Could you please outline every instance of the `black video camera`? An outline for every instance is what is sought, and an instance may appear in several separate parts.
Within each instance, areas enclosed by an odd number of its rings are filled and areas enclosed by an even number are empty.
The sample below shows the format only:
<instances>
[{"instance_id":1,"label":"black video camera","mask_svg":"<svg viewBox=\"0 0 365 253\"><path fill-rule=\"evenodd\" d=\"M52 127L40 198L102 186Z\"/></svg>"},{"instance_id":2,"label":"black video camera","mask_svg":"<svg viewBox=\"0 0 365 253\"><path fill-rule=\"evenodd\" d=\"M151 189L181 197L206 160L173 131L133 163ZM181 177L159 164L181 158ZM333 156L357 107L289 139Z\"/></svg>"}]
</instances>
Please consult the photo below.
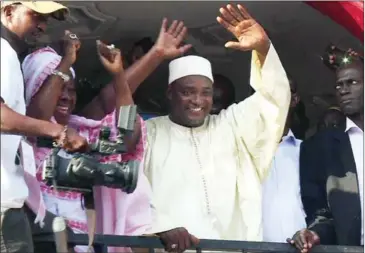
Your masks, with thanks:
<instances>
[{"instance_id":1,"label":"black video camera","mask_svg":"<svg viewBox=\"0 0 365 253\"><path fill-rule=\"evenodd\" d=\"M111 188L117 188L127 193L132 193L135 189L138 181L139 161L116 162L100 163L96 157L126 153L126 148L122 138L127 134L131 134L134 129L137 113L137 109L135 105L129 106L122 106L119 111L118 124L119 135L115 141L110 140L110 127L105 127L100 130L99 139L94 143L90 143L91 153L83 153L69 154L59 148L53 148L50 156L47 160L43 172L42 178L46 185L55 187L60 190L70 190L85 193L92 192L92 186L105 186ZM38 138L37 143L38 147L52 148L52 140L42 138Z\"/></svg>"}]
</instances>

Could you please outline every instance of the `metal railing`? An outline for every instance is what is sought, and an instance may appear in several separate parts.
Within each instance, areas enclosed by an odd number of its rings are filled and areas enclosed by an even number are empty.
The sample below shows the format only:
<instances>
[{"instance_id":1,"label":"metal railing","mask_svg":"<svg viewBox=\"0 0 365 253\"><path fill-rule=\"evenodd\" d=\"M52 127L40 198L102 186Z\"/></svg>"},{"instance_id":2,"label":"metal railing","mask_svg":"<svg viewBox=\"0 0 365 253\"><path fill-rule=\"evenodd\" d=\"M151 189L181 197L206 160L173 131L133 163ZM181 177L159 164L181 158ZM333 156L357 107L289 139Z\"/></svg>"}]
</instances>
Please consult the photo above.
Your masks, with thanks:
<instances>
[{"instance_id":1,"label":"metal railing","mask_svg":"<svg viewBox=\"0 0 365 253\"><path fill-rule=\"evenodd\" d=\"M283 243L252 242L244 241L211 240L204 240L201 240L197 248L191 249L198 252L211 251L238 252L255 252L270 253L268 252L277 253L297 253L298 251L290 245ZM157 237L133 236L100 235L96 235L94 242L95 253L108 253L107 246L116 247L141 248L148 248L150 253L156 252L154 249L162 249L163 246ZM364 253L364 247L347 246L330 246L321 245L314 247L311 251L311 253ZM69 242L75 245L88 245L88 236L85 234L76 234L67 239ZM34 242L54 242L54 238L52 234L45 236L38 236L34 238Z\"/></svg>"}]
</instances>

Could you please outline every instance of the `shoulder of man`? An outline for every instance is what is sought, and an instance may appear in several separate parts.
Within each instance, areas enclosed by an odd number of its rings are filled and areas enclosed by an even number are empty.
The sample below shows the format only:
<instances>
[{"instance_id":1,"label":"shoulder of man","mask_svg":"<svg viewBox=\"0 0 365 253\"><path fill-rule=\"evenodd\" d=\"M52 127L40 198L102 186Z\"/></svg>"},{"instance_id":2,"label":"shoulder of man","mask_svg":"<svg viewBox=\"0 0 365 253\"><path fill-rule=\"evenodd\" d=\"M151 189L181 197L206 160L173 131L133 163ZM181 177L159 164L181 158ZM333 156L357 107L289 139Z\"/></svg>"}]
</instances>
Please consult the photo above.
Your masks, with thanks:
<instances>
[{"instance_id":1,"label":"shoulder of man","mask_svg":"<svg viewBox=\"0 0 365 253\"><path fill-rule=\"evenodd\" d=\"M327 143L335 136L344 135L345 133L344 131L337 129L327 129L318 132L306 140L305 139L302 143L302 147L305 146L310 146L314 148L315 149L321 148L327 146Z\"/></svg>"},{"instance_id":2,"label":"shoulder of man","mask_svg":"<svg viewBox=\"0 0 365 253\"><path fill-rule=\"evenodd\" d=\"M159 117L154 117L149 119L145 121L147 129L147 131L149 127L156 127L160 126L165 125L168 120L168 116L157 116Z\"/></svg>"},{"instance_id":3,"label":"shoulder of man","mask_svg":"<svg viewBox=\"0 0 365 253\"><path fill-rule=\"evenodd\" d=\"M157 129L165 128L167 125L168 120L168 116L161 116L157 117L151 118L145 121L145 124L147 132L147 141L149 142L153 139L154 139Z\"/></svg>"},{"instance_id":4,"label":"shoulder of man","mask_svg":"<svg viewBox=\"0 0 365 253\"><path fill-rule=\"evenodd\" d=\"M1 38L1 61L2 63L15 62L13 63L17 62L20 66L20 63L16 52L11 46L9 42L3 38Z\"/></svg>"}]
</instances>

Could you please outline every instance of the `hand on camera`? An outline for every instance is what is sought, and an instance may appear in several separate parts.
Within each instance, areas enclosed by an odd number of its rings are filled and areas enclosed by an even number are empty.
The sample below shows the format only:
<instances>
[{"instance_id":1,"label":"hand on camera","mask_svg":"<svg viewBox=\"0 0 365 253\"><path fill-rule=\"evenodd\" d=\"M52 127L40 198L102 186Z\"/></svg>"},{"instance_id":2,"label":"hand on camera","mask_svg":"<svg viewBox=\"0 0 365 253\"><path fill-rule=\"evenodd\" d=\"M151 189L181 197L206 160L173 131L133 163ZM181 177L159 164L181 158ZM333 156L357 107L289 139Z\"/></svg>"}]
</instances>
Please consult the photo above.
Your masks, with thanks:
<instances>
[{"instance_id":1,"label":"hand on camera","mask_svg":"<svg viewBox=\"0 0 365 253\"><path fill-rule=\"evenodd\" d=\"M65 34L62 40L63 50L63 54L64 60L65 60L71 65L73 65L75 62L77 58L77 53L81 46L81 43L77 36L77 35L74 34L67 30L66 29Z\"/></svg>"},{"instance_id":2,"label":"hand on camera","mask_svg":"<svg viewBox=\"0 0 365 253\"><path fill-rule=\"evenodd\" d=\"M97 43L97 51L101 62L107 71L113 75L116 75L124 72L123 66L123 62L120 49L115 48L111 48L102 42L98 40L96 43Z\"/></svg>"},{"instance_id":3,"label":"hand on camera","mask_svg":"<svg viewBox=\"0 0 365 253\"><path fill-rule=\"evenodd\" d=\"M84 137L80 136L77 131L71 128L68 128L66 132L62 131L56 139L56 142L60 143L61 147L67 151L70 152L87 152L89 149L89 145L87 141Z\"/></svg>"}]
</instances>

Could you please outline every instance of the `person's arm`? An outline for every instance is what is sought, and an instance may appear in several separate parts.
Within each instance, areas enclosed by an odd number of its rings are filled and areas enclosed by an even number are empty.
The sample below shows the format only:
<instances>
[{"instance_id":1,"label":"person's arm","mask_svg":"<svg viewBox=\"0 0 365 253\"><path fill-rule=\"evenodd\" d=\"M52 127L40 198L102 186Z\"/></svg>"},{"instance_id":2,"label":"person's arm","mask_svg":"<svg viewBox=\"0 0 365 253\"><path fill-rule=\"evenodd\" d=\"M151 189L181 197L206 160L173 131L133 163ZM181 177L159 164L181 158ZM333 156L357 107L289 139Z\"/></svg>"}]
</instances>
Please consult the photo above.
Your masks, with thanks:
<instances>
[{"instance_id":1,"label":"person's arm","mask_svg":"<svg viewBox=\"0 0 365 253\"><path fill-rule=\"evenodd\" d=\"M122 58L121 57L121 53L119 49L111 49L109 54L108 52L109 50L106 45L99 41L98 42L98 53L101 61L104 66L114 77L113 81L115 93L114 99L115 119L115 124L117 124L119 115L119 107L127 105L133 105L134 103L133 98L124 74ZM128 152L134 152L137 144L139 140L141 132L141 126L138 120L135 125L133 133L130 135L124 135L124 141L126 145Z\"/></svg>"},{"instance_id":2,"label":"person's arm","mask_svg":"<svg viewBox=\"0 0 365 253\"><path fill-rule=\"evenodd\" d=\"M220 10L222 16L217 18L218 22L234 35L236 36L238 42L230 42L226 43L226 47L243 51L253 51L252 55L250 83L252 87L256 92L253 95L237 104L232 105L228 109L221 112L217 119L220 122L229 122L232 128L239 147L243 153L248 153L251 161L260 180L264 179L269 169L277 147L283 134L289 107L291 95L288 78L279 58L265 31L250 15L240 4L237 12L232 5L228 5L226 9L222 8ZM233 17L240 16L241 22L237 24Z\"/></svg>"},{"instance_id":3,"label":"person's arm","mask_svg":"<svg viewBox=\"0 0 365 253\"><path fill-rule=\"evenodd\" d=\"M59 99L62 94L65 82L60 76L52 74L52 70L57 70L65 74L69 74L72 65L76 59L76 53L80 46L79 40L70 38L69 36L70 32L66 30L64 40L64 56L60 59L54 57L54 52L42 52L46 59L47 53L50 58L54 60L45 64L43 58L32 58L32 55L29 56L29 60L25 59L23 63L23 72L34 72L29 74L31 77L34 73L38 73L37 77L32 78L31 82L37 82L36 85L40 87L30 99L31 99L27 107L27 115L34 118L45 120L50 120L53 115ZM69 75L70 79L72 80L74 76ZM37 52L32 53L36 54Z\"/></svg>"},{"instance_id":4,"label":"person's arm","mask_svg":"<svg viewBox=\"0 0 365 253\"><path fill-rule=\"evenodd\" d=\"M2 98L1 107L1 133L18 135L27 136L39 137L40 136L45 137L49 137L53 139L58 139L63 131L64 127L62 125L56 124L46 121L36 119L26 116L20 114L14 111L10 108L4 103Z\"/></svg>"},{"instance_id":5,"label":"person's arm","mask_svg":"<svg viewBox=\"0 0 365 253\"><path fill-rule=\"evenodd\" d=\"M78 135L75 130L65 127L61 125L52 123L48 121L44 121L36 119L20 114L13 110L18 104L24 103L23 92L23 83L15 83L20 80L14 77L14 75L21 75L20 65L15 55L9 55L5 46L2 42L1 49L1 96L0 103L1 109L1 114L0 118L1 122L0 129L2 134L10 134L37 137L47 137L51 138L57 142L57 144L68 151L74 152L79 151L84 151L88 149L88 144L85 138Z\"/></svg>"},{"instance_id":6,"label":"person's arm","mask_svg":"<svg viewBox=\"0 0 365 253\"><path fill-rule=\"evenodd\" d=\"M27 115L34 118L45 120L49 120L52 118L60 96L61 96L64 86L65 82L60 76L51 74L51 69L54 69L66 74L68 73L71 65L68 59L63 58L60 63L58 59L54 62L50 62L47 66L46 65L41 73L40 72L39 78L45 77L37 82L43 83L39 85L41 86L34 96L32 97L28 106L27 107ZM51 65L56 65L57 67L55 68ZM37 62L33 63L37 65ZM72 76L69 77L72 78Z\"/></svg>"},{"instance_id":7,"label":"person's arm","mask_svg":"<svg viewBox=\"0 0 365 253\"><path fill-rule=\"evenodd\" d=\"M115 84L114 86L116 98L115 96L115 107L118 108L125 105L130 105L134 104L133 98L127 82L124 76L124 75L123 71L115 76ZM129 152L134 152L137 144L139 142L141 134L141 129L140 120L138 119L137 118L134 129L133 134L124 136L124 141L126 145L128 153ZM119 112L119 110L116 110L116 122L118 122Z\"/></svg>"},{"instance_id":8,"label":"person's arm","mask_svg":"<svg viewBox=\"0 0 365 253\"><path fill-rule=\"evenodd\" d=\"M136 91L139 86L165 59L172 59L184 53L191 48L191 45L180 46L187 32L187 29L182 22L174 21L168 29L167 24L167 19L163 19L161 28L158 39L152 49L139 60L125 70L125 78L129 86L129 88L132 94ZM95 98L80 111L79 115L90 119L99 120L111 112L115 109L114 99L115 101L115 85L107 84Z\"/></svg>"},{"instance_id":9,"label":"person's arm","mask_svg":"<svg viewBox=\"0 0 365 253\"><path fill-rule=\"evenodd\" d=\"M32 136L36 137L40 136L49 137L53 139L58 138L63 131L63 126L31 118L16 112L11 108L16 108L17 104L22 102L24 94L23 89L23 82L19 83L19 78L13 78L17 75L21 75L21 71L19 62L15 53L13 55L10 48L1 40L1 86L0 84L1 91L0 103L1 109L1 113L0 117L1 121L0 129L2 134L9 134L27 136Z\"/></svg>"},{"instance_id":10,"label":"person's arm","mask_svg":"<svg viewBox=\"0 0 365 253\"><path fill-rule=\"evenodd\" d=\"M290 101L290 89L288 80L285 71L272 44L263 63L263 56L259 57L260 52L254 51L252 56L251 73L251 86L257 91L253 95L241 102L229 108L226 112L235 131L236 137L241 141L245 148L249 153L261 181L266 177L272 160L283 133L287 117Z\"/></svg>"},{"instance_id":11,"label":"person's arm","mask_svg":"<svg viewBox=\"0 0 365 253\"><path fill-rule=\"evenodd\" d=\"M320 138L324 135L318 134L317 135L308 140L303 142L301 146L300 157L300 179L302 203L306 214L307 214L307 221L308 229L315 232L319 236L321 244L330 245L336 245L336 237L333 218L327 203L325 168L324 163L326 160L326 154L322 150L327 148L320 146L325 140Z\"/></svg>"},{"instance_id":12,"label":"person's arm","mask_svg":"<svg viewBox=\"0 0 365 253\"><path fill-rule=\"evenodd\" d=\"M129 84L129 88L132 94L133 94L140 84L160 65L163 59L159 56L153 47L149 52L131 66L125 70L125 78ZM102 88L99 94L89 103L80 111L79 115L90 119L99 120L107 114L111 113L115 108L115 104L111 101L115 101L115 85L113 80L111 83Z\"/></svg>"}]
</instances>

